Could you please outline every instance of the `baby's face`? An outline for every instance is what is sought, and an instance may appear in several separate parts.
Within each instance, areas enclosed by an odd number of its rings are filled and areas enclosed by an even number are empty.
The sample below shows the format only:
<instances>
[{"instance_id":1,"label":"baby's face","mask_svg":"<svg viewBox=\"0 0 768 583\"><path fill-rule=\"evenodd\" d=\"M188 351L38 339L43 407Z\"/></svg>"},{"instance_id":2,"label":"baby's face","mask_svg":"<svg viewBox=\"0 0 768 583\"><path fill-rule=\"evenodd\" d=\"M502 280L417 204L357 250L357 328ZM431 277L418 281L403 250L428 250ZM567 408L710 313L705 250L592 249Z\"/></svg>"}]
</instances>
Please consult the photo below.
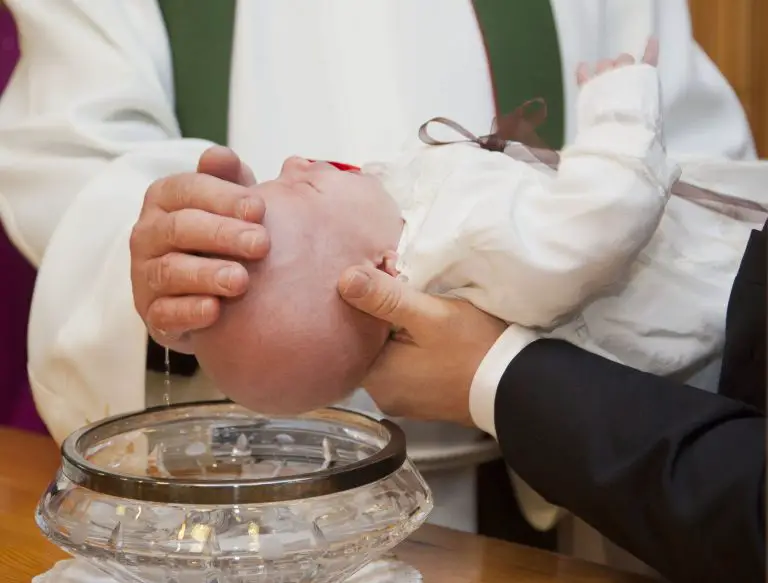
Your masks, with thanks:
<instances>
[{"instance_id":1,"label":"baby's face","mask_svg":"<svg viewBox=\"0 0 768 583\"><path fill-rule=\"evenodd\" d=\"M386 192L377 178L355 171L340 170L328 162L313 162L296 156L286 160L277 179L263 183L255 187L264 199L269 209L269 202L277 198L291 197L292 202L303 206L327 220L332 217L335 222L363 225L368 229L371 222L382 220L391 221L394 216L399 216L399 210L394 201Z\"/></svg>"},{"instance_id":2,"label":"baby's face","mask_svg":"<svg viewBox=\"0 0 768 583\"><path fill-rule=\"evenodd\" d=\"M244 297L223 303L220 319L213 327L193 335L194 351L204 371L225 395L256 411L270 414L297 413L336 403L357 387L385 342L388 332L387 325L348 306L338 295L337 280L347 267L364 264L381 266L396 248L403 228L398 207L375 177L355 172L342 171L329 164L293 158L286 161L278 178L255 187L266 202L264 224L270 234L271 248L266 260L247 264L251 283Z\"/></svg>"}]
</instances>

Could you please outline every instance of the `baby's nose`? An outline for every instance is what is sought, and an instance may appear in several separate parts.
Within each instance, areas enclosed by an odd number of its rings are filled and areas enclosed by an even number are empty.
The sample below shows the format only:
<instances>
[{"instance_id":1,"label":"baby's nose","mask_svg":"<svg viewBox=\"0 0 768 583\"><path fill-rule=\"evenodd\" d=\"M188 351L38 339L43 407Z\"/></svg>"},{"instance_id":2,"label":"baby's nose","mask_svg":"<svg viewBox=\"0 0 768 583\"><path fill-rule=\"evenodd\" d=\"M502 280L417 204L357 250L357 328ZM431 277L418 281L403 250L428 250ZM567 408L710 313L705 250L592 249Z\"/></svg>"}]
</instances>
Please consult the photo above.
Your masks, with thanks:
<instances>
[{"instance_id":1,"label":"baby's nose","mask_svg":"<svg viewBox=\"0 0 768 583\"><path fill-rule=\"evenodd\" d=\"M292 156L284 161L281 171L281 177L292 179L296 178L308 170L312 163L307 159L297 156Z\"/></svg>"}]
</instances>

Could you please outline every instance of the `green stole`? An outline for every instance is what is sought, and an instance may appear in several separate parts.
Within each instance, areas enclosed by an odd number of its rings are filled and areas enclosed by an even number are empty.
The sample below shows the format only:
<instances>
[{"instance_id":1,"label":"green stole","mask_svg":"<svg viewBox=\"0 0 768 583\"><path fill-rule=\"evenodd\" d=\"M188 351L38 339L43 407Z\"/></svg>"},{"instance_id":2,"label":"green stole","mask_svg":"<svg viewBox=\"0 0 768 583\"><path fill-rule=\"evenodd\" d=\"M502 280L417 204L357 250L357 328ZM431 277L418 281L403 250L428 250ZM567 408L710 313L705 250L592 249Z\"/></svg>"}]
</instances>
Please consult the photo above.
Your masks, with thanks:
<instances>
[{"instance_id":1,"label":"green stole","mask_svg":"<svg viewBox=\"0 0 768 583\"><path fill-rule=\"evenodd\" d=\"M529 99L542 98L547 102L548 119L537 131L550 147L560 148L564 139L564 94L558 36L550 2L543 0L474 0L475 10L485 41L493 82L497 113L501 115L509 113ZM171 45L176 103L176 112L183 136L206 139L221 144L227 144L229 95L236 0L159 0ZM429 25L440 26L438 18Z\"/></svg>"}]
</instances>

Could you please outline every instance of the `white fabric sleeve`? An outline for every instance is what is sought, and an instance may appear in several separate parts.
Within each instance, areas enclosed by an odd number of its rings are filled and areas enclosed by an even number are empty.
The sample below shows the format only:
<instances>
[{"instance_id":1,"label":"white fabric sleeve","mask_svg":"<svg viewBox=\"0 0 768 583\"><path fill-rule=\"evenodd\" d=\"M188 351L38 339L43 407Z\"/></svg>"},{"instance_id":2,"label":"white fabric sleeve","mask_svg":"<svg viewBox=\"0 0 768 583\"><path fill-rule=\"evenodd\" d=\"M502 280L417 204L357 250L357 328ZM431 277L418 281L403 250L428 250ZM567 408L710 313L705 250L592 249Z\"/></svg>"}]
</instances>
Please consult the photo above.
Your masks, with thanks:
<instances>
[{"instance_id":1,"label":"white fabric sleeve","mask_svg":"<svg viewBox=\"0 0 768 583\"><path fill-rule=\"evenodd\" d=\"M471 418L477 427L496 438L495 417L495 400L498 387L504 373L511 362L523 349L539 337L532 331L514 324L509 326L492 347L482 361L473 379L470 390L470 401L469 406Z\"/></svg>"},{"instance_id":2,"label":"white fabric sleeve","mask_svg":"<svg viewBox=\"0 0 768 583\"><path fill-rule=\"evenodd\" d=\"M6 0L19 26L22 58L0 104L0 217L12 241L39 270L30 317L28 367L34 398L43 419L57 441L84 424L110 415L143 408L146 347L146 333L132 303L128 239L148 186L159 177L194 169L201 153L211 144L201 141L181 139L174 115L170 57L163 23L155 0Z\"/></svg>"},{"instance_id":3,"label":"white fabric sleeve","mask_svg":"<svg viewBox=\"0 0 768 583\"><path fill-rule=\"evenodd\" d=\"M524 168L511 174L528 173L514 184L514 191L485 195L501 187L503 178L494 185L486 172L481 184L471 175L465 185L458 180L452 188L474 194L475 203L457 235L460 248L471 250L455 269L472 284L452 292L504 320L531 327L551 327L604 288L620 280L636 256L654 234L664 211L670 187L680 174L677 166L667 160L662 137L658 77L654 67L639 65L618 69L595 78L584 86L578 110L580 129L574 144L563 150L559 169L554 179L543 179L540 172Z\"/></svg>"}]
</instances>

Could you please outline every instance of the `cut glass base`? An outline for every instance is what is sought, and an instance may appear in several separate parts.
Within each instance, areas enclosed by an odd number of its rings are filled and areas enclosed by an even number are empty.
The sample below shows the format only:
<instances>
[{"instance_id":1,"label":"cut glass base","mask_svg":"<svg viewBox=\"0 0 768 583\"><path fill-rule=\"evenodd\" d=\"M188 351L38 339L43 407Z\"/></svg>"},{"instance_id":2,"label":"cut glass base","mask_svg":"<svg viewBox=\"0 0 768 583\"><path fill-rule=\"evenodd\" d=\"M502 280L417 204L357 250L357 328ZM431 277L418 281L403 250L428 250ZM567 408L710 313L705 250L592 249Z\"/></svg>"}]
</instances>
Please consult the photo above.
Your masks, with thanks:
<instances>
[{"instance_id":1,"label":"cut glass base","mask_svg":"<svg viewBox=\"0 0 768 583\"><path fill-rule=\"evenodd\" d=\"M98 424L70 464L65 443L65 462L40 502L36 521L45 535L62 549L96 568L118 583L337 583L351 577L350 583L379 583L419 581L418 572L383 556L422 524L433 506L430 492L415 468L403 455L400 466L368 483L350 488L349 476L363 467L392 442L385 425L356 414L327 412L314 417L268 419L248 413L233 404L180 406L173 415L169 413L138 431L135 418L124 433ZM244 500L244 491L266 496L287 484L288 492L304 492L301 498L262 503L194 504L198 489L210 501L210 486L217 488L221 499ZM160 502L169 483L185 502ZM318 497L305 494L315 488L324 493ZM80 474L94 471L90 483ZM132 495L115 496L122 487Z\"/></svg>"}]
</instances>

